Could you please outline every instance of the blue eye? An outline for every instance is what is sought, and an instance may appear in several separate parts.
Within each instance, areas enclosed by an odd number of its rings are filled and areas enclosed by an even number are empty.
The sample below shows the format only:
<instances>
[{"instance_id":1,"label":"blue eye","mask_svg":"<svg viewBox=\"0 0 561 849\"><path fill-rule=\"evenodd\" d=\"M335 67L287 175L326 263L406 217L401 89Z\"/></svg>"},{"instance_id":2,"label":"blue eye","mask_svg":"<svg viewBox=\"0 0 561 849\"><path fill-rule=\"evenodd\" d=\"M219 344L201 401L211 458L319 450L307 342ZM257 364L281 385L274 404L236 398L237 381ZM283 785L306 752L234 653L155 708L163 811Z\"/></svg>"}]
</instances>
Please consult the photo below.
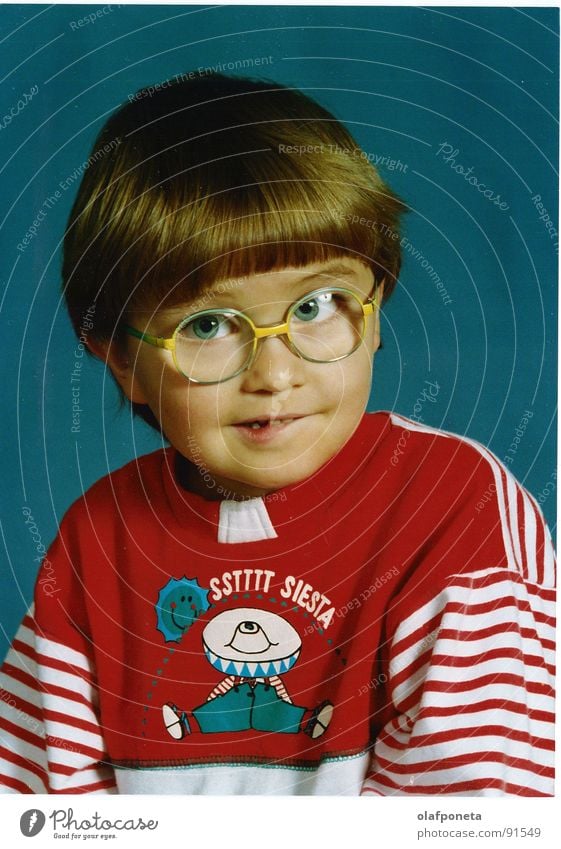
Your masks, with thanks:
<instances>
[{"instance_id":1,"label":"blue eye","mask_svg":"<svg viewBox=\"0 0 561 849\"><path fill-rule=\"evenodd\" d=\"M317 319L321 321L331 317L338 311L338 305L332 292L324 292L311 299L301 302L295 310L293 314L298 320L306 322L311 322Z\"/></svg>"},{"instance_id":2,"label":"blue eye","mask_svg":"<svg viewBox=\"0 0 561 849\"><path fill-rule=\"evenodd\" d=\"M235 332L234 322L231 316L221 313L214 313L197 317L189 321L181 328L180 333L183 338L200 341L206 341L223 338Z\"/></svg>"}]
</instances>

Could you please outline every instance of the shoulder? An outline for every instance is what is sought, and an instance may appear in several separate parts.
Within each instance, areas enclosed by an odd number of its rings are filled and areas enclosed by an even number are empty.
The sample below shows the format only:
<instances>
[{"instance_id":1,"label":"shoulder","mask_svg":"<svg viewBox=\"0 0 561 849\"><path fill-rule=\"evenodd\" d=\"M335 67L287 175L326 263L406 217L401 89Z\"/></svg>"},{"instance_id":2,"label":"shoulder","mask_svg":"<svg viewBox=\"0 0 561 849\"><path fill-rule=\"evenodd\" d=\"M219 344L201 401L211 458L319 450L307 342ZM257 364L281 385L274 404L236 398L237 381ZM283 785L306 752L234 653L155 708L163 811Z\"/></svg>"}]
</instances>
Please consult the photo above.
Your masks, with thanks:
<instances>
[{"instance_id":1,"label":"shoulder","mask_svg":"<svg viewBox=\"0 0 561 849\"><path fill-rule=\"evenodd\" d=\"M434 428L393 413L384 413L388 418L388 433L384 441L385 465L387 476L396 492L396 505L402 523L411 516L415 516L414 525L423 525L422 545L427 563L433 560L437 551L440 561L433 574L475 571L482 569L505 568L531 584L547 587L554 586L554 559L551 537L536 500L489 449L474 439Z\"/></svg>"},{"instance_id":2,"label":"shoulder","mask_svg":"<svg viewBox=\"0 0 561 849\"><path fill-rule=\"evenodd\" d=\"M486 446L472 438L430 426L393 412L382 411L366 414L362 430L363 436L378 439L378 455L375 460L379 468L383 466L392 478L406 480L409 486L416 482L423 487L438 486L453 478L455 491L469 492L473 497L490 485L496 486L515 482L515 478Z\"/></svg>"},{"instance_id":3,"label":"shoulder","mask_svg":"<svg viewBox=\"0 0 561 849\"><path fill-rule=\"evenodd\" d=\"M533 503L533 499L489 448L471 437L435 428L394 413L387 413L389 420L389 436L388 441L391 452L389 463L390 467L408 477L415 471L424 484L441 484L453 480L455 492L463 492L466 498L476 498L475 504L480 500L479 496L488 496L497 492L506 499L515 492L523 492Z\"/></svg>"},{"instance_id":4,"label":"shoulder","mask_svg":"<svg viewBox=\"0 0 561 849\"><path fill-rule=\"evenodd\" d=\"M100 478L71 505L64 516L61 526L83 522L91 523L93 518L102 520L107 519L114 521L120 517L125 519L125 514L133 510L136 515L139 510L146 509L152 501L156 501L162 497L164 490L164 476L171 454L171 448L157 450L148 454L139 456Z\"/></svg>"},{"instance_id":5,"label":"shoulder","mask_svg":"<svg viewBox=\"0 0 561 849\"><path fill-rule=\"evenodd\" d=\"M456 458L469 464L480 463L483 469L492 471L499 462L489 449L476 440L459 434L429 426L406 417L395 413L387 413L389 418L391 437L394 447L391 464L396 467L402 459L409 455L409 462L418 460L420 455L430 451L433 459L437 456L450 459Z\"/></svg>"},{"instance_id":6,"label":"shoulder","mask_svg":"<svg viewBox=\"0 0 561 849\"><path fill-rule=\"evenodd\" d=\"M86 612L88 593L83 591L86 585L106 588L119 557L125 551L130 539L136 539L141 528L147 526L149 517L165 500L165 470L169 449L162 449L150 454L138 457L101 478L72 503L61 520L55 537L42 564L35 587L36 612L42 622L50 621L49 606L53 597L57 599L62 611L72 610L72 618L85 627L89 617Z\"/></svg>"}]
</instances>

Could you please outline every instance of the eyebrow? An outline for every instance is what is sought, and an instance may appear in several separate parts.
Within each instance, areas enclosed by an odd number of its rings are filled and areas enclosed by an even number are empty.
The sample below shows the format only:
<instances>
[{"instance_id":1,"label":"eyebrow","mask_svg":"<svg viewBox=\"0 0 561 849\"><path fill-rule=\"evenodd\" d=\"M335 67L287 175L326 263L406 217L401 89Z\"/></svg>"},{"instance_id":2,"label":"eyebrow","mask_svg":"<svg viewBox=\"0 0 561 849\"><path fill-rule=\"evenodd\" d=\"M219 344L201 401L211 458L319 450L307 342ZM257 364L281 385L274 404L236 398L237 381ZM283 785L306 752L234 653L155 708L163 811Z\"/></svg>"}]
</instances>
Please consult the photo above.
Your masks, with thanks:
<instances>
[{"instance_id":1,"label":"eyebrow","mask_svg":"<svg viewBox=\"0 0 561 849\"><path fill-rule=\"evenodd\" d=\"M328 265L322 270L308 274L298 280L296 284L307 282L327 275L348 278L356 278L358 272L339 262L335 262Z\"/></svg>"},{"instance_id":2,"label":"eyebrow","mask_svg":"<svg viewBox=\"0 0 561 849\"><path fill-rule=\"evenodd\" d=\"M302 287L303 285L327 276L333 276L350 280L356 280L359 271L351 268L339 261L333 261L320 270L305 275L292 282L290 288L295 289ZM205 300L210 303L217 294L220 298L221 293L214 293L211 288L205 296L205 292L193 299L192 304L194 306L200 301ZM170 306L165 312L188 315L192 310L186 305L185 307L174 306ZM200 306L195 312L206 308L204 306ZM272 271L277 271L283 269L272 269ZM213 309L212 305L208 308Z\"/></svg>"}]
</instances>

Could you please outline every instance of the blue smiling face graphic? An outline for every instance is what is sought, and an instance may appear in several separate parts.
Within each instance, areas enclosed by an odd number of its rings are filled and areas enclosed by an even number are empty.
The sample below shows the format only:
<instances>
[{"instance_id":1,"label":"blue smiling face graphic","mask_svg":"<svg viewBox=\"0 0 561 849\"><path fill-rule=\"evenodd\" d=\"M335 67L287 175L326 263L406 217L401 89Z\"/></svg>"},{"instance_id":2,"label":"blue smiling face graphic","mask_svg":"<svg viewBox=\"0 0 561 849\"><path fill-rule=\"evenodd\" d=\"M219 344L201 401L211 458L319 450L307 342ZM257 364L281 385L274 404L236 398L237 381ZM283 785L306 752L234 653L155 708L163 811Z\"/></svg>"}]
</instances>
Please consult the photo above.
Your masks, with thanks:
<instances>
[{"instance_id":1,"label":"blue smiling face graphic","mask_svg":"<svg viewBox=\"0 0 561 849\"><path fill-rule=\"evenodd\" d=\"M198 616L208 610L210 606L207 599L208 591L199 586L197 579L189 579L185 576L178 580L173 578L160 590L156 606L157 622L157 627L167 642L180 642L183 636Z\"/></svg>"}]
</instances>

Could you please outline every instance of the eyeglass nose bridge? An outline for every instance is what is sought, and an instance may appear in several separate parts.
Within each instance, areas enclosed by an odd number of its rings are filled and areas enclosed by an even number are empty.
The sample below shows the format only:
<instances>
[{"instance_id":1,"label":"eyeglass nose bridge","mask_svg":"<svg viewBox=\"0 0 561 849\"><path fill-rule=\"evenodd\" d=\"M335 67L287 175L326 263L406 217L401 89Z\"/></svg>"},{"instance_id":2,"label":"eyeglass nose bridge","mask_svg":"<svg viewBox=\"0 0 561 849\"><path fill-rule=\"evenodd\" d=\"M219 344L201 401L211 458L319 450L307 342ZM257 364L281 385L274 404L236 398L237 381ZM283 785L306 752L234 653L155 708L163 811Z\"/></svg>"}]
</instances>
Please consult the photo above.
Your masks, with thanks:
<instances>
[{"instance_id":1,"label":"eyeglass nose bridge","mask_svg":"<svg viewBox=\"0 0 561 849\"><path fill-rule=\"evenodd\" d=\"M286 335L290 340L289 327L288 321L278 324L267 326L259 326L253 325L253 330L256 340L262 339L268 337Z\"/></svg>"},{"instance_id":2,"label":"eyeglass nose bridge","mask_svg":"<svg viewBox=\"0 0 561 849\"><path fill-rule=\"evenodd\" d=\"M267 338L281 337L281 340L292 354L302 360L302 355L294 345L290 336L289 325L288 321L272 325L264 326L256 326L250 319L249 321L253 331L253 344L251 353L242 369L238 373L252 369L258 357L261 350L261 341Z\"/></svg>"}]
</instances>

